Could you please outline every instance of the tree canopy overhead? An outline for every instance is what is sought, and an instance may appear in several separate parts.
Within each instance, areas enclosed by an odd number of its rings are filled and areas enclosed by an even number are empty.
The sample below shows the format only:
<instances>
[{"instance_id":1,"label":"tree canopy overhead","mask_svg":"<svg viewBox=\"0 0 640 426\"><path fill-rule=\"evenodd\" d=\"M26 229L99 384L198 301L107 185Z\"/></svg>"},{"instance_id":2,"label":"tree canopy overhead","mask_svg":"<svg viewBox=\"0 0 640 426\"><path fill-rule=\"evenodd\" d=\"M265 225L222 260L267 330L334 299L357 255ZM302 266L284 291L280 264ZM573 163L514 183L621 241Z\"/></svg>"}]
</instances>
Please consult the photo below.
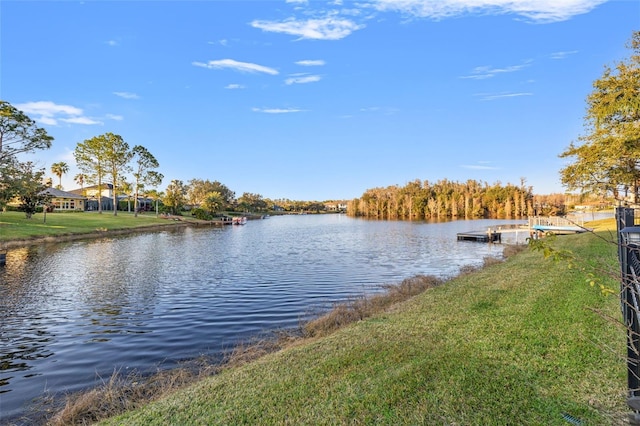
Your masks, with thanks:
<instances>
[{"instance_id":1,"label":"tree canopy overhead","mask_svg":"<svg viewBox=\"0 0 640 426\"><path fill-rule=\"evenodd\" d=\"M562 183L570 190L579 190L584 193L611 194L618 199L629 197L634 203L638 203L640 182L640 30L633 34L628 46L632 51L630 58L621 61L613 68L606 66L602 77L593 83L593 91L587 98L587 111L585 117L585 134L578 138L579 144L573 143L559 156L574 160L560 171Z\"/></svg>"},{"instance_id":2,"label":"tree canopy overhead","mask_svg":"<svg viewBox=\"0 0 640 426\"><path fill-rule=\"evenodd\" d=\"M31 218L38 204L46 200L46 196L39 193L47 187L42 182L44 171L36 168L32 162L20 162L18 158L19 154L32 152L39 149L46 149L50 148L53 138L24 113L5 101L0 100L0 207L4 207L8 201L15 197L20 201L20 205L27 218Z\"/></svg>"},{"instance_id":3,"label":"tree canopy overhead","mask_svg":"<svg viewBox=\"0 0 640 426\"><path fill-rule=\"evenodd\" d=\"M53 138L42 128L38 127L34 121L21 111L14 107L8 102L0 100L0 162L4 161L20 153L27 152L32 152L38 149L46 149L50 148Z\"/></svg>"}]
</instances>

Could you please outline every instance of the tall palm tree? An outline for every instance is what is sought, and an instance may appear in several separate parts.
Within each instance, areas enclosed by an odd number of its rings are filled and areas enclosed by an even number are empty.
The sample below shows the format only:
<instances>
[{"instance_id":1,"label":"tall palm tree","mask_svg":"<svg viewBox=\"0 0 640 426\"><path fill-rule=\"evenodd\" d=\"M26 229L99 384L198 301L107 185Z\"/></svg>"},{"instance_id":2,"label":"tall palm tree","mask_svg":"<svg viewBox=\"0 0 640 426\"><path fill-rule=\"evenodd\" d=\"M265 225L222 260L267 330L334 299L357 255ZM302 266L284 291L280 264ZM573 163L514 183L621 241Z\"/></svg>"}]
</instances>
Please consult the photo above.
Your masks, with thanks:
<instances>
[{"instance_id":1,"label":"tall palm tree","mask_svg":"<svg viewBox=\"0 0 640 426\"><path fill-rule=\"evenodd\" d=\"M81 173L74 175L74 181L81 187L82 195L84 195L84 184L86 179L86 175L82 173Z\"/></svg>"},{"instance_id":2,"label":"tall palm tree","mask_svg":"<svg viewBox=\"0 0 640 426\"><path fill-rule=\"evenodd\" d=\"M53 174L57 176L59 178L59 182L58 189L62 189L62 185L61 180L63 175L67 173L69 171L69 167L67 163L63 162L56 162L58 163L53 163L51 166L51 170Z\"/></svg>"}]
</instances>

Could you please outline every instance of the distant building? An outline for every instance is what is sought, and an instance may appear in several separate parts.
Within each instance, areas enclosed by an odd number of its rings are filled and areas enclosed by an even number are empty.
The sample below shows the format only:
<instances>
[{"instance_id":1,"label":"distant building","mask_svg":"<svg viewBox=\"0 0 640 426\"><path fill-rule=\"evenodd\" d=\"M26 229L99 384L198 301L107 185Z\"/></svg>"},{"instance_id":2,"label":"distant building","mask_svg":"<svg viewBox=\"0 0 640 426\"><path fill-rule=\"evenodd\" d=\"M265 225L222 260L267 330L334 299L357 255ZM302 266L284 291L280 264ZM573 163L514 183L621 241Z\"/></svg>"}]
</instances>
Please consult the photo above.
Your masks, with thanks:
<instances>
[{"instance_id":1,"label":"distant building","mask_svg":"<svg viewBox=\"0 0 640 426\"><path fill-rule=\"evenodd\" d=\"M100 191L98 185L94 185L72 190L69 192L84 196L88 198L93 197L97 197L101 192L102 197L113 198L113 185L109 183L104 183L101 185L102 189Z\"/></svg>"},{"instance_id":2,"label":"distant building","mask_svg":"<svg viewBox=\"0 0 640 426\"><path fill-rule=\"evenodd\" d=\"M346 211L347 207L347 206L346 202L342 201L332 201L330 202L324 203L325 209L327 211L333 211L342 212Z\"/></svg>"},{"instance_id":3,"label":"distant building","mask_svg":"<svg viewBox=\"0 0 640 426\"><path fill-rule=\"evenodd\" d=\"M113 201L113 185L108 183L103 183L100 188L96 185L86 187L70 191L68 192L87 197L86 206L85 210L98 210L98 200L101 195L102 210L114 210Z\"/></svg>"},{"instance_id":4,"label":"distant building","mask_svg":"<svg viewBox=\"0 0 640 426\"><path fill-rule=\"evenodd\" d=\"M50 203L54 208L54 210L63 211L85 211L87 197L73 193L64 191L51 187L41 192L48 195L51 196Z\"/></svg>"}]
</instances>

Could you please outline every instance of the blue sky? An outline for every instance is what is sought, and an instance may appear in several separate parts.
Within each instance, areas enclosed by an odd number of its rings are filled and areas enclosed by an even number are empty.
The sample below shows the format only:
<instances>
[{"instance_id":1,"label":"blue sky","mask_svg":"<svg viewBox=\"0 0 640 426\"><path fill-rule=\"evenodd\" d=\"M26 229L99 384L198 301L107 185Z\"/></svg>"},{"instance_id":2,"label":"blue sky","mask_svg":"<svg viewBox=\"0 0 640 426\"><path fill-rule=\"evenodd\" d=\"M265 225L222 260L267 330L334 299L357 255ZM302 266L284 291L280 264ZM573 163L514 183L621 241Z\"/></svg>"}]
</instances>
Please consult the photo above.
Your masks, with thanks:
<instances>
[{"instance_id":1,"label":"blue sky","mask_svg":"<svg viewBox=\"0 0 640 426\"><path fill-rule=\"evenodd\" d=\"M28 157L49 171L52 162L66 161L72 169L63 179L64 190L76 189L73 150L78 142L109 132L119 134L132 146L141 144L157 157L165 178L161 190L173 179L217 179L241 196L243 192L261 193L264 197L303 200L349 199L361 196L366 189L423 180L474 180L518 184L523 176L538 194L562 192L558 171L566 162L557 155L584 132L585 99L605 68L631 56L627 44L633 31L640 30L640 2L633 0L521 0L205 1L2 1L0 8L0 97L26 112L55 138L52 149Z\"/></svg>"}]
</instances>

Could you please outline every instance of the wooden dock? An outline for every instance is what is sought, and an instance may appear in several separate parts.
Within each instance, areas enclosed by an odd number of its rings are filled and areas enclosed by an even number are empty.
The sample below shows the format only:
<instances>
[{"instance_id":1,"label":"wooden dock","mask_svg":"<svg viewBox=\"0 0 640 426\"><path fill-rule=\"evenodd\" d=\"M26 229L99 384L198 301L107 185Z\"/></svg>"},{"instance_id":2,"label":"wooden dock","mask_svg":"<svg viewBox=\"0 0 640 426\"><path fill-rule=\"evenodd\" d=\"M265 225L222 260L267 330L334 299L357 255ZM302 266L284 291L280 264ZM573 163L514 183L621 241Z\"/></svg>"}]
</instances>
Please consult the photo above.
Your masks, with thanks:
<instances>
[{"instance_id":1,"label":"wooden dock","mask_svg":"<svg viewBox=\"0 0 640 426\"><path fill-rule=\"evenodd\" d=\"M485 232L479 231L473 231L469 232L457 233L457 240L460 241L490 242L490 243L497 242L501 242L501 232L489 231Z\"/></svg>"},{"instance_id":2,"label":"wooden dock","mask_svg":"<svg viewBox=\"0 0 640 426\"><path fill-rule=\"evenodd\" d=\"M485 231L473 231L457 233L457 241L496 242L502 242L502 233L516 233L517 240L517 233L526 233L533 238L540 237L546 233L561 234L569 234L587 232L592 229L584 227L584 221L580 219L573 220L566 217L528 217L528 223L516 224L508 224L490 227Z\"/></svg>"}]
</instances>

